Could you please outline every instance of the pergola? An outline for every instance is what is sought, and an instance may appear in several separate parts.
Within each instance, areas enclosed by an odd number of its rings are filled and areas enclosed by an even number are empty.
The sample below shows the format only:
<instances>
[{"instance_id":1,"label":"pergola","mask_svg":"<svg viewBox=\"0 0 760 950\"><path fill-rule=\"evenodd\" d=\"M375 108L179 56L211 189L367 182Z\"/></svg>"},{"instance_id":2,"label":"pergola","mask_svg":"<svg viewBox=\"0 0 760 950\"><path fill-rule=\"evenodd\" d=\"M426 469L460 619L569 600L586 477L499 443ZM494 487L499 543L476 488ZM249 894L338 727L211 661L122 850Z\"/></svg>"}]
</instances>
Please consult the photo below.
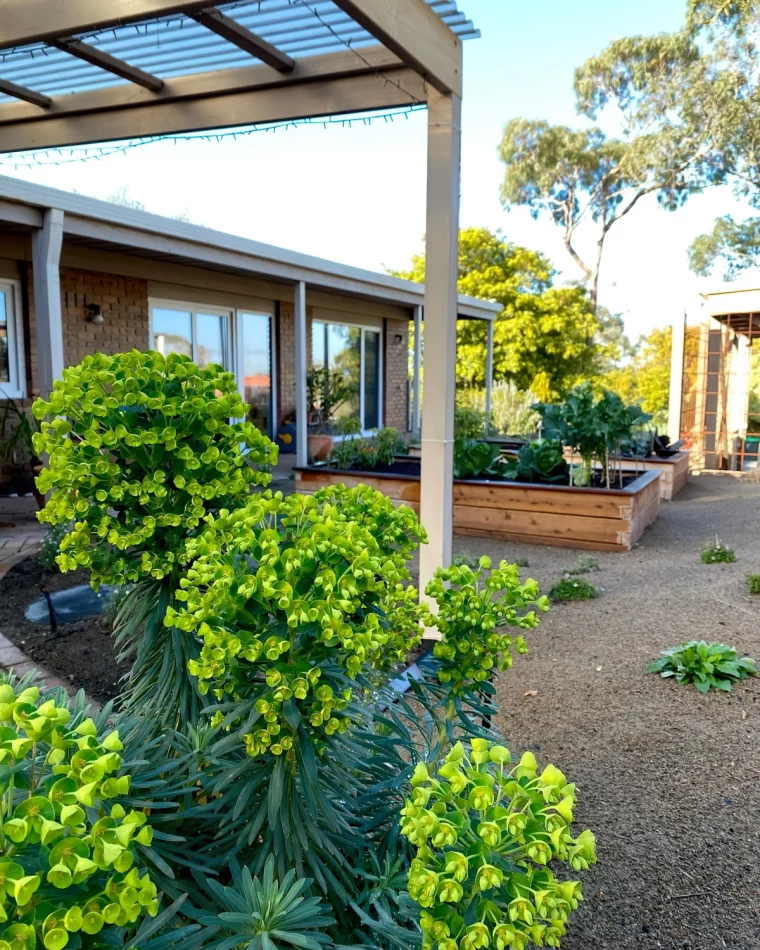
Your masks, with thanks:
<instances>
[{"instance_id":1,"label":"pergola","mask_svg":"<svg viewBox=\"0 0 760 950\"><path fill-rule=\"evenodd\" d=\"M421 518L430 538L420 555L420 582L423 587L437 566L451 560L454 412L457 301L457 250L460 170L460 126L462 87L462 40L478 33L449 0L247 0L213 6L197 0L0 0L0 153L10 153L417 105L428 106L426 286L424 299L426 396L422 418ZM63 369L62 329L57 261L62 237L63 210L49 209L34 234L35 303L41 386L49 388ZM294 281L298 419L306 419L305 281ZM305 425L299 425L300 451L305 455Z\"/></svg>"}]
</instances>

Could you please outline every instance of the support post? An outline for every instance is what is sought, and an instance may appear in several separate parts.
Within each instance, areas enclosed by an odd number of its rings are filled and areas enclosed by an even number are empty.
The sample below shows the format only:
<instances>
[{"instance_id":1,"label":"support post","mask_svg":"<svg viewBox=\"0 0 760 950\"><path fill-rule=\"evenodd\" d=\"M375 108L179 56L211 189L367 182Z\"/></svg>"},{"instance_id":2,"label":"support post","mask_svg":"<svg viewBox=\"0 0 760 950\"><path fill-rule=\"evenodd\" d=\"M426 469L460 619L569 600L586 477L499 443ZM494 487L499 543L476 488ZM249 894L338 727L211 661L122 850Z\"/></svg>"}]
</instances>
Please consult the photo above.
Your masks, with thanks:
<instances>
[{"instance_id":1,"label":"support post","mask_svg":"<svg viewBox=\"0 0 760 950\"><path fill-rule=\"evenodd\" d=\"M414 440L419 442L421 435L421 376L422 354L422 322L423 306L415 306L414 315L414 334L413 367L412 412L412 431Z\"/></svg>"},{"instance_id":2,"label":"support post","mask_svg":"<svg viewBox=\"0 0 760 950\"><path fill-rule=\"evenodd\" d=\"M64 214L59 209L49 209L44 212L42 227L33 232L32 241L33 285L38 358L37 385L41 397L47 398L52 390L54 381L61 377L64 366L60 280L60 260Z\"/></svg>"},{"instance_id":3,"label":"support post","mask_svg":"<svg viewBox=\"0 0 760 950\"><path fill-rule=\"evenodd\" d=\"M453 94L444 95L431 89L428 106L427 194L424 375L426 382L426 397L422 421L420 507L421 520L428 533L428 544L422 546L420 553L420 591L424 590L438 566L450 564L452 553L453 462L456 351L459 188L460 182L461 99Z\"/></svg>"},{"instance_id":4,"label":"support post","mask_svg":"<svg viewBox=\"0 0 760 950\"><path fill-rule=\"evenodd\" d=\"M671 442L678 441L681 437L682 398L685 346L686 313L684 312L681 319L674 320L672 328L672 339L669 396L668 413L668 435Z\"/></svg>"},{"instance_id":5,"label":"support post","mask_svg":"<svg viewBox=\"0 0 760 950\"><path fill-rule=\"evenodd\" d=\"M307 465L307 430L308 420L307 387L306 330L306 319L305 282L301 281L295 284L294 301L295 368L296 390L296 463L300 467Z\"/></svg>"},{"instance_id":6,"label":"support post","mask_svg":"<svg viewBox=\"0 0 760 950\"><path fill-rule=\"evenodd\" d=\"M487 324L487 345L485 385L485 398L486 436L490 435L491 429L492 395L493 373L494 322L493 320L489 320Z\"/></svg>"}]
</instances>

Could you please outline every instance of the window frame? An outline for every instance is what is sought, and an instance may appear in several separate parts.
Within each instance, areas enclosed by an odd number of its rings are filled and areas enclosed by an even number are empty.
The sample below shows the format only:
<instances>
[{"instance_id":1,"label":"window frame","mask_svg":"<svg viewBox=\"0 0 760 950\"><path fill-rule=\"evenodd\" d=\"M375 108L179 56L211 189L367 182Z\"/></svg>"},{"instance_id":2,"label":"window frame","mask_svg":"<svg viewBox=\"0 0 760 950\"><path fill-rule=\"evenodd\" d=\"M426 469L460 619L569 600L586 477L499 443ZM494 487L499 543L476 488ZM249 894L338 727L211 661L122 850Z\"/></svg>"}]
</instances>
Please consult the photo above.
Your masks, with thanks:
<instances>
[{"instance_id":1,"label":"window frame","mask_svg":"<svg viewBox=\"0 0 760 950\"><path fill-rule=\"evenodd\" d=\"M188 301L149 297L149 346L151 350L155 349L154 315L154 309L171 310L182 313L190 313L191 321L191 360L197 364L198 351L197 328L197 317L199 313L222 317L227 319L229 346L228 360L230 365L224 367L225 371L233 372L239 384L237 357L238 348L237 343L237 330L236 309L232 307L221 307Z\"/></svg>"},{"instance_id":2,"label":"window frame","mask_svg":"<svg viewBox=\"0 0 760 950\"><path fill-rule=\"evenodd\" d=\"M7 298L10 302L10 312L7 323L8 344L9 380L6 384L0 381L0 401L22 399L26 398L27 394L22 301L21 288L21 282L13 278L0 277L0 289L7 290Z\"/></svg>"},{"instance_id":3,"label":"window frame","mask_svg":"<svg viewBox=\"0 0 760 950\"><path fill-rule=\"evenodd\" d=\"M316 323L322 324L325 328L330 325L353 327L361 331L360 342L359 413L362 437L366 437L378 429L384 428L384 328L347 320L326 319L321 317L315 317L312 321L312 327ZM366 385L365 336L368 332L378 335L378 426L374 429L365 428L365 391ZM329 355L327 343L327 335L325 330L325 358L329 363ZM337 435L333 437L335 441L342 441L343 436ZM311 336L313 341L313 328Z\"/></svg>"}]
</instances>

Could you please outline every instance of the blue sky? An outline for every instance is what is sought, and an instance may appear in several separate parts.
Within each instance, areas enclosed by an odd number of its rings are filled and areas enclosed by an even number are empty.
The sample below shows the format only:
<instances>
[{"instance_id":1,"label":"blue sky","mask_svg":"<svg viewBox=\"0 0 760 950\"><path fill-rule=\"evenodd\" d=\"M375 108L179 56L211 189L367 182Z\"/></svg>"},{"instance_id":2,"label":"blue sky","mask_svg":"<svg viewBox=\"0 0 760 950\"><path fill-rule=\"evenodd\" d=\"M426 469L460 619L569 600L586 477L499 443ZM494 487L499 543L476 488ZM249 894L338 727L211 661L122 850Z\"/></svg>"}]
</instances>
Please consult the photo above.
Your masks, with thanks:
<instances>
[{"instance_id":1,"label":"blue sky","mask_svg":"<svg viewBox=\"0 0 760 950\"><path fill-rule=\"evenodd\" d=\"M425 226L425 113L366 126L291 129L220 142L158 143L100 161L13 171L4 163L1 172L103 198L123 186L150 210L164 214L186 212L192 221L266 242L373 269L403 267L420 248ZM572 125L585 123L575 113L572 79L574 68L618 36L674 30L682 23L685 0L640 0L635 4L611 3L607 0L546 0L520 4L503 0L459 0L459 5L482 31L482 39L466 42L461 225L500 228L509 239L546 252L567 281L580 277L550 221L533 221L525 208L505 212L498 198L503 169L496 152L504 122L517 115ZM706 286L687 271L686 249L695 235L708 229L718 214L746 212L724 189L693 198L676 213L661 212L651 196L610 232L600 283L600 302L624 316L630 336L670 323L686 307L692 320L699 317L699 290Z\"/></svg>"}]
</instances>

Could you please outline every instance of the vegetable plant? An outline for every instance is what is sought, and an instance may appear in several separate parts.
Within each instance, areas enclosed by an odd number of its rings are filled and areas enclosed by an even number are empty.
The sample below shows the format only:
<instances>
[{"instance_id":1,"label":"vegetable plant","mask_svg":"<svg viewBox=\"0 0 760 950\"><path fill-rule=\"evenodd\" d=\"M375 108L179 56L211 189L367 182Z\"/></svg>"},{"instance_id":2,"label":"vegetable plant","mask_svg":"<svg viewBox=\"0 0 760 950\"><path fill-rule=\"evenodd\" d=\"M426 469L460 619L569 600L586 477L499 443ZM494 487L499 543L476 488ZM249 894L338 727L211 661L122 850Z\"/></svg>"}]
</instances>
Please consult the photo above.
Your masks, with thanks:
<instances>
[{"instance_id":1,"label":"vegetable plant","mask_svg":"<svg viewBox=\"0 0 760 950\"><path fill-rule=\"evenodd\" d=\"M708 693L711 688L727 692L731 691L733 683L757 673L755 661L748 657L739 657L735 649L725 644L717 642L691 641L665 651L661 654L661 658L649 665L648 672L659 673L662 678L674 678L677 683L687 684L692 683L701 693Z\"/></svg>"},{"instance_id":2,"label":"vegetable plant","mask_svg":"<svg viewBox=\"0 0 760 950\"><path fill-rule=\"evenodd\" d=\"M715 539L707 543L703 549L701 555L701 562L705 564L722 563L735 563L737 559L735 552L730 548L716 536Z\"/></svg>"},{"instance_id":3,"label":"vegetable plant","mask_svg":"<svg viewBox=\"0 0 760 950\"><path fill-rule=\"evenodd\" d=\"M541 439L527 444L520 448L516 462L510 468L510 476L520 481L539 483L568 483L569 467L563 456L562 445L559 440L551 439Z\"/></svg>"},{"instance_id":4,"label":"vegetable plant","mask_svg":"<svg viewBox=\"0 0 760 950\"><path fill-rule=\"evenodd\" d=\"M549 592L549 599L554 602L565 602L570 601L594 599L598 597L598 591L592 584L582 579L572 579L568 577L561 580L552 586Z\"/></svg>"},{"instance_id":5,"label":"vegetable plant","mask_svg":"<svg viewBox=\"0 0 760 950\"><path fill-rule=\"evenodd\" d=\"M504 477L504 466L501 460L500 447L496 444L480 441L470 438L464 438L455 440L454 451L454 477L463 479L485 477Z\"/></svg>"}]
</instances>

